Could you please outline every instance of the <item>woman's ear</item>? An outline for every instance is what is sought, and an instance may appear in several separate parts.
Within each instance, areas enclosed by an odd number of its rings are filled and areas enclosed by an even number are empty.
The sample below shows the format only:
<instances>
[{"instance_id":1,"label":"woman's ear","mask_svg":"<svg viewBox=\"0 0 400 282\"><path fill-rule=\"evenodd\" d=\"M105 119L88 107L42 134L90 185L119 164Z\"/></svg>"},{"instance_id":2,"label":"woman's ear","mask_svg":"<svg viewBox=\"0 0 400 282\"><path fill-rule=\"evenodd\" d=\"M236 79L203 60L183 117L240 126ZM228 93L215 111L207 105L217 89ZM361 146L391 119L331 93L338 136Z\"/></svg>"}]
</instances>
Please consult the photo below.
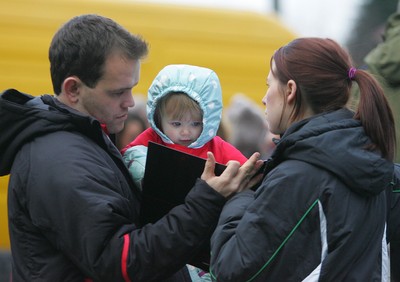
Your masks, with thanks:
<instances>
[{"instance_id":1,"label":"woman's ear","mask_svg":"<svg viewBox=\"0 0 400 282\"><path fill-rule=\"evenodd\" d=\"M287 83L286 87L287 103L290 104L295 102L296 100L296 94L297 86L295 81L293 80L289 80Z\"/></svg>"},{"instance_id":2,"label":"woman's ear","mask_svg":"<svg viewBox=\"0 0 400 282\"><path fill-rule=\"evenodd\" d=\"M65 79L62 86L62 92L67 100L69 105L70 104L76 104L79 100L79 93L80 87L82 83L79 78L72 76Z\"/></svg>"}]
</instances>

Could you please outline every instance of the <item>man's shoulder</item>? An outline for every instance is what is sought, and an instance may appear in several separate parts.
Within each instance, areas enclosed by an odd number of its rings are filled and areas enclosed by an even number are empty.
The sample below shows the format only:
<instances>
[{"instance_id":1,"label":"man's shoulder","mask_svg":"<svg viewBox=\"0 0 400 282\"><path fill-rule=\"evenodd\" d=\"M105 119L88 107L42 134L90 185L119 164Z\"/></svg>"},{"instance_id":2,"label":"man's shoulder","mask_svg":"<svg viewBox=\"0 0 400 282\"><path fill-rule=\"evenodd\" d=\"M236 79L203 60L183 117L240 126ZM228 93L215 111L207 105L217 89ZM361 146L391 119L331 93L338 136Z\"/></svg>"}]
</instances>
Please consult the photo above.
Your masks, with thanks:
<instances>
[{"instance_id":1,"label":"man's shoulder","mask_svg":"<svg viewBox=\"0 0 400 282\"><path fill-rule=\"evenodd\" d=\"M61 154L72 155L76 154L82 151L90 151L100 146L88 136L80 132L74 131L69 131L57 130L59 131L49 132L44 135L39 136L33 139L30 143L31 148L40 152L45 152L49 155L53 153Z\"/></svg>"}]
</instances>

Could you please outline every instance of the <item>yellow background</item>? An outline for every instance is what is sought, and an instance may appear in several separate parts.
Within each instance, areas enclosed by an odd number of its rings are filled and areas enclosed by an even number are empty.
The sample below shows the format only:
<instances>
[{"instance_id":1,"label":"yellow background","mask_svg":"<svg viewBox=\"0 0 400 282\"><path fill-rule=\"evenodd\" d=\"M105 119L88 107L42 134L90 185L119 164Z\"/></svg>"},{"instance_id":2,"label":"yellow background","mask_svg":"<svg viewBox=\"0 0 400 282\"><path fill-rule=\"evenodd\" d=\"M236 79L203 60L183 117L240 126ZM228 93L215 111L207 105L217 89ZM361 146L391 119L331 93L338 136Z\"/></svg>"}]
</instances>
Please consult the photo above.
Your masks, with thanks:
<instances>
[{"instance_id":1,"label":"yellow background","mask_svg":"<svg viewBox=\"0 0 400 282\"><path fill-rule=\"evenodd\" d=\"M228 104L231 96L237 93L243 93L261 105L261 100L266 90L266 79L269 69L269 60L274 50L293 39L295 35L279 23L275 16L248 12L176 6L172 5L149 4L144 2L117 0L0 0L0 91L10 88L15 88L23 92L36 95L53 93L49 71L48 48L53 35L62 24L74 16L86 13L97 13L114 19L133 33L142 35L150 45L150 54L143 63L140 82L132 92L146 94L151 82L158 72L167 64L183 63L204 66L215 70L221 81L224 105ZM0 177L0 248L9 249L6 202L8 177Z\"/></svg>"}]
</instances>

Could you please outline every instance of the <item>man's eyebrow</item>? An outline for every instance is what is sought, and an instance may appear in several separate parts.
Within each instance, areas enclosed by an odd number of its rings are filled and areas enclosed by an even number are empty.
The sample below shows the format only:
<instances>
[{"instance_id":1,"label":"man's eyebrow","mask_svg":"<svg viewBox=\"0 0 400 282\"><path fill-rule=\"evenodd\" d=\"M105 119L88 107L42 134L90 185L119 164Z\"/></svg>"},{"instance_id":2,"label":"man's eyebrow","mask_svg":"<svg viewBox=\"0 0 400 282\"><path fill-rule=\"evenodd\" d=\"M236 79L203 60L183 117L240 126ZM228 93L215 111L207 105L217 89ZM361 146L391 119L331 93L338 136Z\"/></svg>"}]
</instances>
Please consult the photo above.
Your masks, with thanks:
<instances>
[{"instance_id":1,"label":"man's eyebrow","mask_svg":"<svg viewBox=\"0 0 400 282\"><path fill-rule=\"evenodd\" d=\"M132 91L132 88L134 87L122 87L124 88L112 89L108 90L108 92L115 93L115 92L119 92Z\"/></svg>"}]
</instances>

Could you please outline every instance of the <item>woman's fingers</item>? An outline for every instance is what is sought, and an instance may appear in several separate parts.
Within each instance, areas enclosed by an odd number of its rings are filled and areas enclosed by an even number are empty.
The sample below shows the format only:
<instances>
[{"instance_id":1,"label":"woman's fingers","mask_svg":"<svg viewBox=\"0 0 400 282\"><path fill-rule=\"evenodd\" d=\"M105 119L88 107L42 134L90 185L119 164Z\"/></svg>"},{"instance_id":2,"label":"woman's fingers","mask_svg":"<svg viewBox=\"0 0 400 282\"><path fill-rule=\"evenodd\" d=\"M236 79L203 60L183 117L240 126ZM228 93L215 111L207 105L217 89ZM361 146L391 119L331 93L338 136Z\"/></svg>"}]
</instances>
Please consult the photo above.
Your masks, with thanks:
<instances>
[{"instance_id":1,"label":"woman's fingers","mask_svg":"<svg viewBox=\"0 0 400 282\"><path fill-rule=\"evenodd\" d=\"M205 168L201 177L204 180L215 190L224 196L227 197L234 193L236 193L251 187L251 185L255 185L262 178L258 177L254 180L253 177L260 168L263 162L259 160L260 154L255 152L241 167L239 162L235 161L229 161L226 166L227 166L223 173L219 177L215 176L214 170L215 168L215 160L214 156L210 153L208 153L208 157L205 166Z\"/></svg>"},{"instance_id":2,"label":"woman's fingers","mask_svg":"<svg viewBox=\"0 0 400 282\"><path fill-rule=\"evenodd\" d=\"M207 152L207 159L205 165L205 167L201 176L201 179L206 180L210 178L215 176L215 165L216 163L215 158L212 152Z\"/></svg>"},{"instance_id":3,"label":"woman's fingers","mask_svg":"<svg viewBox=\"0 0 400 282\"><path fill-rule=\"evenodd\" d=\"M256 180L261 181L260 176L253 177L256 174L263 164L263 160L259 160L260 156L259 152L255 152L248 160L248 161L241 166L238 173L239 187L239 191L250 188L259 182Z\"/></svg>"}]
</instances>

